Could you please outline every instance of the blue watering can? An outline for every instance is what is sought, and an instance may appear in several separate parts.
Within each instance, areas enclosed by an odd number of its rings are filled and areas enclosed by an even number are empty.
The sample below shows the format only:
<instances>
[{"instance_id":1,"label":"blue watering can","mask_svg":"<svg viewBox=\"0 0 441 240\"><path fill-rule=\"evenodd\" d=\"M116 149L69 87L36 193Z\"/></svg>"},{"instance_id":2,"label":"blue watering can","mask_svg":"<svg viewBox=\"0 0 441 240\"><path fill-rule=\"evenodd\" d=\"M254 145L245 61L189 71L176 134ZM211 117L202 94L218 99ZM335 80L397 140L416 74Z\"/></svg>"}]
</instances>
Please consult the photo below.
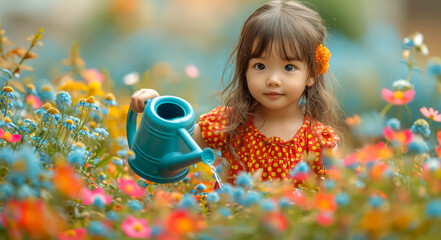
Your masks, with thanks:
<instances>
[{"instance_id":1,"label":"blue watering can","mask_svg":"<svg viewBox=\"0 0 441 240\"><path fill-rule=\"evenodd\" d=\"M192 135L194 131L195 121L195 114L190 104L184 100L180 98L172 96L161 96L147 100L143 115L137 131L136 132L137 118L137 114L129 108L126 128L129 147L135 152L135 158L128 161L129 165L134 172L143 178L156 183L170 183L178 181L182 179L188 174L190 166L201 161L210 166L214 163L215 155L214 151L210 148L201 149L193 139Z\"/></svg>"}]
</instances>

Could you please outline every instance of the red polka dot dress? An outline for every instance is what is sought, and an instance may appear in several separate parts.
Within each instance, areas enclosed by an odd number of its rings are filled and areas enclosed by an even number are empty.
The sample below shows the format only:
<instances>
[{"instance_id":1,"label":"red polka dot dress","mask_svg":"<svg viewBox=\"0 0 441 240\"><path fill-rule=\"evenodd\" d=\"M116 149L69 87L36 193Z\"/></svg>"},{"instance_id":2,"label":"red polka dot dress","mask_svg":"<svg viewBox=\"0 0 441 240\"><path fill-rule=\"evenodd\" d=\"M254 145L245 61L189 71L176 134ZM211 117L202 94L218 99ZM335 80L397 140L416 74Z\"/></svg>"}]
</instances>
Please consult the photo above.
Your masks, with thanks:
<instances>
[{"instance_id":1,"label":"red polka dot dress","mask_svg":"<svg viewBox=\"0 0 441 240\"><path fill-rule=\"evenodd\" d=\"M318 178L326 174L320 156L323 148L334 148L339 139L332 128L324 125L320 123L316 123L314 128L311 127L311 122L306 115L303 124L291 140L285 141L277 137L267 137L259 132L254 125L253 118L249 119L245 127L243 140L240 135L236 137L231 144L235 149L239 148L236 152L243 163L238 162L235 158L228 150L226 146L226 135L223 131L227 125L227 121L225 107L221 106L214 109L208 113L201 116L199 124L204 141L213 149L220 149L222 155L229 162L228 177L228 182L234 184L235 177L242 171L247 171L251 173L259 169L263 169L262 176L262 181L268 181L275 179L284 179L288 178L291 171L298 162L302 160L305 153L315 153L315 158L310 165Z\"/></svg>"}]
</instances>

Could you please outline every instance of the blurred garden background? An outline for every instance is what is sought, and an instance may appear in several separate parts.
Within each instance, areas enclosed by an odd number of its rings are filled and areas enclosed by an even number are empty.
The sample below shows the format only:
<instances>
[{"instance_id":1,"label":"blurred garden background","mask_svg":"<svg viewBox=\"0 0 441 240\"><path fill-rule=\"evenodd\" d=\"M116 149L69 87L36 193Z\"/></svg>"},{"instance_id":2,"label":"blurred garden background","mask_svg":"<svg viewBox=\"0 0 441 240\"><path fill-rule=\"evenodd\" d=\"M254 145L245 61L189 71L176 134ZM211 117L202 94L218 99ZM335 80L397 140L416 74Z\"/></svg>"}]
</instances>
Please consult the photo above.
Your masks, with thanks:
<instances>
[{"instance_id":1,"label":"blurred garden background","mask_svg":"<svg viewBox=\"0 0 441 240\"><path fill-rule=\"evenodd\" d=\"M64 70L60 62L67 57L73 42L78 41L87 68L107 69L117 88L116 94L121 103L126 103L132 92L140 87L159 86L160 94L170 94L188 98L199 114L207 112L220 103L210 98L213 93L222 89L221 79L229 55L237 39L241 25L248 15L265 1L255 0L115 0L78 1L58 0L19 0L15 1L1 0L0 19L9 39L17 45L24 45L26 36L44 26L44 47L35 49L39 59L30 63L35 72L23 72L21 77L32 76L37 84L52 81ZM441 3L435 0L394 0L388 1L372 0L338 1L312 0L305 2L317 9L324 18L329 30L327 45L332 51L331 71L341 85L336 95L341 101L348 116L357 113L375 110L380 111L384 103L378 90L384 87L390 88L393 81L407 78L407 67L401 56L403 38L416 31L424 34L424 41L429 47L429 56L441 56L441 47L438 43L441 33L436 26L441 20L439 13ZM425 104L431 99L434 81L425 72L430 57L418 57L419 68L413 75L417 95L410 107ZM146 70L149 70L151 85L146 83L130 86L124 85L124 77L138 75L142 78ZM193 64L199 71L199 75L194 79L187 76L184 69ZM190 91L195 97L187 97Z\"/></svg>"},{"instance_id":2,"label":"blurred garden background","mask_svg":"<svg viewBox=\"0 0 441 240\"><path fill-rule=\"evenodd\" d=\"M315 163L320 158L308 154L295 165L285 181L261 182L259 173L238 175L234 185L224 183L223 188L215 190L215 173L222 173L221 166L211 168L201 163L190 167L190 172L181 182L158 184L142 179L131 171L128 165L137 155L128 146L125 130L129 100L132 93L139 88L154 88L164 95L173 95L189 100L198 116L221 104L213 95L223 89L222 76L228 81L229 70L225 68L243 22L264 0L0 0L0 77L3 87L0 96L0 239L118 239L141 238L168 239L321 239L437 239L441 233L441 113L441 46L440 42L441 2L436 0L303 0L322 15L330 32L325 44L331 51L330 71L334 76L335 95L340 101L346 114L347 142L334 151L322 151L326 178L317 182ZM293 188L293 183L301 182L298 188Z\"/></svg>"}]
</instances>

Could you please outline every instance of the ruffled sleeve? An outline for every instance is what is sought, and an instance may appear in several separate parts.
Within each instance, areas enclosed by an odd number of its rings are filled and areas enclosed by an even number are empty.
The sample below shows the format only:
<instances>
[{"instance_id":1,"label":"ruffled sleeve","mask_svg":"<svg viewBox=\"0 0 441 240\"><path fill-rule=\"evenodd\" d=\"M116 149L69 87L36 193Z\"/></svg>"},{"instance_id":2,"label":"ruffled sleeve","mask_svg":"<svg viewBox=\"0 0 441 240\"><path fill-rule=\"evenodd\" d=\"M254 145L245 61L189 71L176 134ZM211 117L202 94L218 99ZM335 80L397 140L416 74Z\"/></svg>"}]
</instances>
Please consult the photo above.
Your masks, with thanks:
<instances>
[{"instance_id":1,"label":"ruffled sleeve","mask_svg":"<svg viewBox=\"0 0 441 240\"><path fill-rule=\"evenodd\" d=\"M326 174L326 167L323 161L322 156L324 149L331 149L335 147L340 139L336 134L332 127L326 126L320 123L316 123L314 127L309 129L308 138L308 148L309 152L313 157L313 161L309 164L315 172L318 178Z\"/></svg>"},{"instance_id":2,"label":"ruffled sleeve","mask_svg":"<svg viewBox=\"0 0 441 240\"><path fill-rule=\"evenodd\" d=\"M226 141L226 134L223 132L227 125L227 121L225 107L221 106L214 109L206 114L201 115L199 125L201 129L202 138L212 149L216 149L220 148L225 145Z\"/></svg>"}]
</instances>

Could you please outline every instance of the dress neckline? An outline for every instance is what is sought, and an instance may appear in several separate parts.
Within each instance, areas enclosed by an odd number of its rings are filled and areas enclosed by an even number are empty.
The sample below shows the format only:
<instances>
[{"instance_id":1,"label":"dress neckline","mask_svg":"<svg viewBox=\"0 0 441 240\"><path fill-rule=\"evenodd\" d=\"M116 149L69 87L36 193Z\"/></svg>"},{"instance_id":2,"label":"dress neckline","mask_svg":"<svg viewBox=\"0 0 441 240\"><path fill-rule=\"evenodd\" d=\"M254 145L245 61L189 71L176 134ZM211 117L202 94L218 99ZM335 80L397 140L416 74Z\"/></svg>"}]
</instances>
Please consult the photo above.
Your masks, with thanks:
<instances>
[{"instance_id":1,"label":"dress neckline","mask_svg":"<svg viewBox=\"0 0 441 240\"><path fill-rule=\"evenodd\" d=\"M290 139L286 141L279 137L275 136L268 137L260 132L255 126L254 123L254 116L251 116L249 122L250 120L250 126L252 131L256 133L259 136L266 142L271 143L278 143L283 145L290 144L291 144L298 141L300 137L300 134L304 132L306 127L308 126L309 119L306 114L305 116L304 114L304 119L302 124L300 128L296 131L295 135Z\"/></svg>"}]
</instances>

